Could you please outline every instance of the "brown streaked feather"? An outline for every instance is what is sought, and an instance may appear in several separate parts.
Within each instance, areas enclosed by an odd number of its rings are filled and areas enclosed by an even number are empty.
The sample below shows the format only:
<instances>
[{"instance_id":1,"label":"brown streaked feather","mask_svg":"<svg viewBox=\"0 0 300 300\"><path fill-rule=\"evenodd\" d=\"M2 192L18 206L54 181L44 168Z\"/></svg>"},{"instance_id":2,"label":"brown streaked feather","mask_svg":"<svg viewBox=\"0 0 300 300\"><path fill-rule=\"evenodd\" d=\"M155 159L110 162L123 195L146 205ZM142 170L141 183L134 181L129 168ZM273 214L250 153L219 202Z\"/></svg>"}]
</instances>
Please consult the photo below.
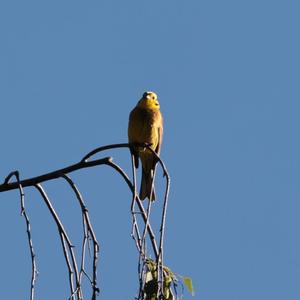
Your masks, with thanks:
<instances>
[{"instance_id":1,"label":"brown streaked feather","mask_svg":"<svg viewBox=\"0 0 300 300\"><path fill-rule=\"evenodd\" d=\"M158 143L156 149L155 147L155 151L159 156L160 152L162 143L163 133L163 119L160 113L160 118L161 124L162 125L158 126Z\"/></svg>"}]
</instances>

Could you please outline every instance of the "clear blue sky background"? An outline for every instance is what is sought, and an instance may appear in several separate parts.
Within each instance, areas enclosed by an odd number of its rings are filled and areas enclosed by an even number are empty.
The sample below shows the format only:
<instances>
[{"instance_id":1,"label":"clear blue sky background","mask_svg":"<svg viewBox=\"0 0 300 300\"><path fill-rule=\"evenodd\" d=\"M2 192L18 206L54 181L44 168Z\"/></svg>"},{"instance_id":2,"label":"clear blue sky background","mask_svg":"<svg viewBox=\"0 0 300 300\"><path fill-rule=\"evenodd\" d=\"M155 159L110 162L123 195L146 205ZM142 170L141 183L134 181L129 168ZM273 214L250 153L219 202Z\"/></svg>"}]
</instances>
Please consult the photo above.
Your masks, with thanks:
<instances>
[{"instance_id":1,"label":"clear blue sky background","mask_svg":"<svg viewBox=\"0 0 300 300\"><path fill-rule=\"evenodd\" d=\"M128 115L145 89L158 92L165 123L165 132L162 156L169 169L172 179L165 248L166 263L176 272L193 277L196 293L195 299L204 300L298 300L300 296L300 197L299 178L300 162L299 121L300 101L299 84L300 80L299 1L236 1L166 0L162 1L2 1L0 5L0 61L1 141L0 173L2 180L12 170L18 169L24 178L38 175L76 162L87 152L100 145L127 141ZM73 174L88 204L101 247L99 266L101 299L133 299L137 289L136 250L130 236L130 193L123 181L110 169L104 167ZM1 206L1 298L6 299L28 299L30 264L24 221L19 215L19 202L17 190L0 194ZM66 299L68 294L66 270L55 226L37 192L26 188L27 203L37 255L39 274L37 285L37 299ZM54 181L45 185L76 246L80 244L80 224L76 202L62 181ZM126 149L109 153L128 171L129 159ZM164 181L157 179L158 191ZM185 292L185 299L193 298Z\"/></svg>"}]
</instances>

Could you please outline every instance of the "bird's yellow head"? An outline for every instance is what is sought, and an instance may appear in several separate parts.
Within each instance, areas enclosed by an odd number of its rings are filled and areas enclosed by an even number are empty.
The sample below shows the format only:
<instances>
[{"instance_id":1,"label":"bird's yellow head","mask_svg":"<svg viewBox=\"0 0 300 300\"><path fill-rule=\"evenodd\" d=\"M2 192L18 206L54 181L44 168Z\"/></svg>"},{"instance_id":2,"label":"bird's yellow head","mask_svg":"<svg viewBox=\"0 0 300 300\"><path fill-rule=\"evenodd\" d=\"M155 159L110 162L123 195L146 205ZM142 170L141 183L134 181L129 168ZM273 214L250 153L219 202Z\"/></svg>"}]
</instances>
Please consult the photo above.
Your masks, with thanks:
<instances>
[{"instance_id":1,"label":"bird's yellow head","mask_svg":"<svg viewBox=\"0 0 300 300\"><path fill-rule=\"evenodd\" d=\"M157 96L154 92L148 91L144 93L142 97L139 101L137 106L141 108L151 109L155 110L159 110L160 109L160 105L158 101Z\"/></svg>"}]
</instances>

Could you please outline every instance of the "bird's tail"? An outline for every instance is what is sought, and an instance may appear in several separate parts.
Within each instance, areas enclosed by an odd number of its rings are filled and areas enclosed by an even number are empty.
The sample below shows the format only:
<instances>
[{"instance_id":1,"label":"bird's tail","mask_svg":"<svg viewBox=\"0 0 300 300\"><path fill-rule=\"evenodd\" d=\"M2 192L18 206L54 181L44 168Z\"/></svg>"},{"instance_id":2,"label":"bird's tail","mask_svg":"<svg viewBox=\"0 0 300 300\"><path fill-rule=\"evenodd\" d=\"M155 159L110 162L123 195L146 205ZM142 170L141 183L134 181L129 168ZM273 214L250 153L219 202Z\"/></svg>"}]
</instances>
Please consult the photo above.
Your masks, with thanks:
<instances>
[{"instance_id":1,"label":"bird's tail","mask_svg":"<svg viewBox=\"0 0 300 300\"><path fill-rule=\"evenodd\" d=\"M153 182L154 177L154 173L152 169L150 172L145 172L143 168L142 169L142 175L140 193L140 199L143 200L147 197L153 201L155 200L155 192Z\"/></svg>"}]
</instances>

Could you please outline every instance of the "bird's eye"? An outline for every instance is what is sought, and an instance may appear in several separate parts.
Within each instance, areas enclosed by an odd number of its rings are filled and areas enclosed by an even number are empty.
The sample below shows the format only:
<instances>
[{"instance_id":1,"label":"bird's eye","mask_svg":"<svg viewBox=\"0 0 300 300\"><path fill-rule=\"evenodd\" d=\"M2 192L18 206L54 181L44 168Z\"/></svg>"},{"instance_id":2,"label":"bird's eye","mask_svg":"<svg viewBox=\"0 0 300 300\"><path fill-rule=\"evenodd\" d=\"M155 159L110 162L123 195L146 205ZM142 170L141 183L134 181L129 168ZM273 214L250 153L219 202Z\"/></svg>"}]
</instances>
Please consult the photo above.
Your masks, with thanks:
<instances>
[{"instance_id":1,"label":"bird's eye","mask_svg":"<svg viewBox=\"0 0 300 300\"><path fill-rule=\"evenodd\" d=\"M152 96L152 99L155 100L155 96Z\"/></svg>"}]
</instances>

